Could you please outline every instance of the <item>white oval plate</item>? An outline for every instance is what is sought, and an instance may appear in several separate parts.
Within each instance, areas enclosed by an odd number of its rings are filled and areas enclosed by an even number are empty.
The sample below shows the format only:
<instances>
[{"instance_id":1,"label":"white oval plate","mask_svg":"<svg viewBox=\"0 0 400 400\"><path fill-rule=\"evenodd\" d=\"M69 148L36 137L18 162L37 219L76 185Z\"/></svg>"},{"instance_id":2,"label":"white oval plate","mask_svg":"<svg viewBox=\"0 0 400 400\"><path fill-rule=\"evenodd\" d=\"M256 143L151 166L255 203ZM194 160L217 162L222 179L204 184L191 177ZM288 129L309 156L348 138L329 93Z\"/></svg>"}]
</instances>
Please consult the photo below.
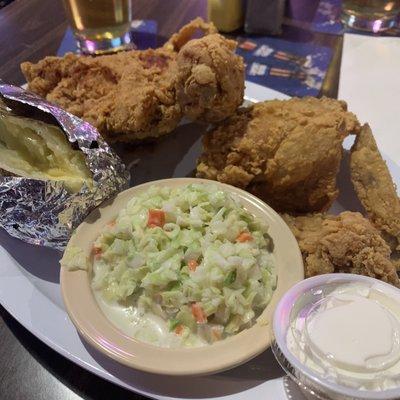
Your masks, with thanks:
<instances>
[{"instance_id":1,"label":"white oval plate","mask_svg":"<svg viewBox=\"0 0 400 400\"><path fill-rule=\"evenodd\" d=\"M263 399L288 400L286 392L290 392L291 399L300 400L305 399L294 385L290 385L290 391L286 391L282 377L285 375L275 360L272 352L268 350L250 361L229 371L204 377L165 377L141 372L125 367L94 350L80 337L65 310L59 285L59 259L62 255L56 251L29 245L13 238L0 229L0 302L5 309L29 331L53 349L81 367L109 381L133 391L155 399L197 399L244 400ZM135 184L146 182L152 174L154 179L185 176L194 168L192 159L198 155L201 147L200 141L185 142L186 135L177 133L161 143L164 150L186 147L172 166L166 160L160 160L159 165L154 165L149 158L150 151L138 149L131 156L132 165L140 164L132 172ZM338 200L334 204L332 211L339 212L346 208L357 212L359 205L350 186L349 179L345 172L341 172L339 183L341 194ZM288 98L283 94L249 82L246 82L246 97L255 101ZM385 157L394 180L400 187L400 158L392 161ZM381 144L383 153L392 145L389 141ZM198 128L192 126L191 133Z\"/></svg>"}]
</instances>

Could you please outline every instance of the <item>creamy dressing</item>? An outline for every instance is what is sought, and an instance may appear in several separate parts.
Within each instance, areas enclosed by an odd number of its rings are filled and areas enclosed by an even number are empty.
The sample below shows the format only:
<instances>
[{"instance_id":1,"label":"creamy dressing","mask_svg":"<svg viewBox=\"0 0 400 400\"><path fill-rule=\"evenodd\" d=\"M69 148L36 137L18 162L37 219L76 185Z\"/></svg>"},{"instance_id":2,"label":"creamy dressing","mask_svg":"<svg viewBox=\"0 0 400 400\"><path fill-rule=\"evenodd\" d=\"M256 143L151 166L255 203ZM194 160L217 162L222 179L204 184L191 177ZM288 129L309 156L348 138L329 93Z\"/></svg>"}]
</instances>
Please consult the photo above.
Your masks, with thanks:
<instances>
[{"instance_id":1,"label":"creamy dressing","mask_svg":"<svg viewBox=\"0 0 400 400\"><path fill-rule=\"evenodd\" d=\"M197 335L191 334L189 339L183 341L181 337L173 332L170 332L166 321L162 318L150 312L140 313L135 305L129 305L125 306L116 302L112 303L104 299L100 291L93 291L98 304L100 308L107 318L119 329L128 336L139 340L148 343L162 347L173 348L186 346L187 347L198 347L206 345L208 343Z\"/></svg>"},{"instance_id":2,"label":"creamy dressing","mask_svg":"<svg viewBox=\"0 0 400 400\"><path fill-rule=\"evenodd\" d=\"M346 284L339 286L310 307L299 310L297 317L293 319L287 335L287 343L290 351L296 356L308 367L318 372L331 381L360 389L381 390L398 387L400 383L400 299L398 294L384 292L374 285L362 284Z\"/></svg>"}]
</instances>

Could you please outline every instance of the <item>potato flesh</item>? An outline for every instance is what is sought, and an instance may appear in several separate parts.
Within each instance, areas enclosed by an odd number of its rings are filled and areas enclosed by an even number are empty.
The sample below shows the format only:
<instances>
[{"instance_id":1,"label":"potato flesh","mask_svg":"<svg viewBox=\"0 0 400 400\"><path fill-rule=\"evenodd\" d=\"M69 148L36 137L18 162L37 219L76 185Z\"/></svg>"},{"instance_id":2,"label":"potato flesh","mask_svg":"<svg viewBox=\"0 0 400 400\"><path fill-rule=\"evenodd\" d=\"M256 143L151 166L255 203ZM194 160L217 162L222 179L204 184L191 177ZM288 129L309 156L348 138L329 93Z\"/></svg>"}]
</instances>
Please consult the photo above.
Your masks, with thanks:
<instances>
[{"instance_id":1,"label":"potato flesh","mask_svg":"<svg viewBox=\"0 0 400 400\"><path fill-rule=\"evenodd\" d=\"M10 173L23 177L44 180L52 180L63 181L67 191L78 192L85 181L88 186L92 185L91 173L85 162L85 155L79 150L74 150L61 130L57 127L33 120L0 113L0 168Z\"/></svg>"}]
</instances>

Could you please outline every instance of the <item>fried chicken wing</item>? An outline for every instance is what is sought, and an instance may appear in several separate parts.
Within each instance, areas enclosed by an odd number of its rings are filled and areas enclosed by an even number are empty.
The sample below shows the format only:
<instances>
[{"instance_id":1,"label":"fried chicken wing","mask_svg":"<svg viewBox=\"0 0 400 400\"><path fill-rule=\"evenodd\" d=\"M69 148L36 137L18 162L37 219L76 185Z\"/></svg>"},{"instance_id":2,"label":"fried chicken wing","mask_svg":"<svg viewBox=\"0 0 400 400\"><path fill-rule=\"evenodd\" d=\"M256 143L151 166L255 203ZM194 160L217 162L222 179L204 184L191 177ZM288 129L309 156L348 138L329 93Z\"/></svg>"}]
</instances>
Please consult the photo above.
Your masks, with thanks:
<instances>
[{"instance_id":1,"label":"fried chicken wing","mask_svg":"<svg viewBox=\"0 0 400 400\"><path fill-rule=\"evenodd\" d=\"M364 125L353 146L350 159L351 177L355 190L371 221L381 232L393 250L400 251L400 201L397 195L396 189L387 166L379 151L369 125Z\"/></svg>"},{"instance_id":2,"label":"fried chicken wing","mask_svg":"<svg viewBox=\"0 0 400 400\"><path fill-rule=\"evenodd\" d=\"M359 213L346 211L337 216L317 214L295 217L287 215L282 215L298 241L304 260L306 277L310 277L319 274L339 272L351 273L369 276L399 286L400 284L395 265L390 260L391 251L389 247L380 235L378 230L365 218Z\"/></svg>"},{"instance_id":3,"label":"fried chicken wing","mask_svg":"<svg viewBox=\"0 0 400 400\"><path fill-rule=\"evenodd\" d=\"M214 26L205 22L198 18L183 28L168 41L162 48L139 51L134 50L95 57L75 55L70 53L62 57L47 57L35 64L27 62L20 65L27 81L29 89L93 124L110 142L121 141L129 142L163 135L172 131L178 124L185 112L194 119L198 118L215 121L223 119L231 115L242 102L244 82L244 68L242 59L234 53L235 43L217 34ZM198 39L189 40L197 29L203 30L208 36ZM230 84L230 79L236 83Z\"/></svg>"},{"instance_id":4,"label":"fried chicken wing","mask_svg":"<svg viewBox=\"0 0 400 400\"><path fill-rule=\"evenodd\" d=\"M274 208L281 211L300 213L327 210L337 196L336 177L342 155L342 141L349 133L358 133L359 125L355 115L347 111L345 102L324 98L320 99L310 98L294 98L286 101L274 100L256 104L249 108L239 110L231 117L206 134L203 141L204 149L197 166L197 176L227 183L243 188L257 195L269 203Z\"/></svg>"}]
</instances>

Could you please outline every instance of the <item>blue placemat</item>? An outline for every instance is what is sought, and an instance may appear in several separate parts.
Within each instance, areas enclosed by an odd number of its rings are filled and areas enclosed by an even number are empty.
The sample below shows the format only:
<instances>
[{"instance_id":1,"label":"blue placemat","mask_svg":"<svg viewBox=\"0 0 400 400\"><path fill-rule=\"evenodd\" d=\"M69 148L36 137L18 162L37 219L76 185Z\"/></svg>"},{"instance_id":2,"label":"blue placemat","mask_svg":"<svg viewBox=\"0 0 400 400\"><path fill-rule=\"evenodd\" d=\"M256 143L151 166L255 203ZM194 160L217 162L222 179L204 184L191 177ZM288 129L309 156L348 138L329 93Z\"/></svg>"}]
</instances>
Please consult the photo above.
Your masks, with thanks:
<instances>
[{"instance_id":1,"label":"blue placemat","mask_svg":"<svg viewBox=\"0 0 400 400\"><path fill-rule=\"evenodd\" d=\"M157 22L153 20L133 20L131 27L131 34L134 43L137 49L153 48L157 47ZM62 56L68 52L77 52L77 48L75 40L71 28L67 29L67 30L59 48L57 52L57 56Z\"/></svg>"},{"instance_id":2,"label":"blue placemat","mask_svg":"<svg viewBox=\"0 0 400 400\"><path fill-rule=\"evenodd\" d=\"M332 57L332 50L326 47L305 43L292 42L286 40L267 37L240 37L237 53L241 55L245 60L246 68L246 77L249 81L266 86L284 93L291 96L317 96L320 90Z\"/></svg>"}]
</instances>

